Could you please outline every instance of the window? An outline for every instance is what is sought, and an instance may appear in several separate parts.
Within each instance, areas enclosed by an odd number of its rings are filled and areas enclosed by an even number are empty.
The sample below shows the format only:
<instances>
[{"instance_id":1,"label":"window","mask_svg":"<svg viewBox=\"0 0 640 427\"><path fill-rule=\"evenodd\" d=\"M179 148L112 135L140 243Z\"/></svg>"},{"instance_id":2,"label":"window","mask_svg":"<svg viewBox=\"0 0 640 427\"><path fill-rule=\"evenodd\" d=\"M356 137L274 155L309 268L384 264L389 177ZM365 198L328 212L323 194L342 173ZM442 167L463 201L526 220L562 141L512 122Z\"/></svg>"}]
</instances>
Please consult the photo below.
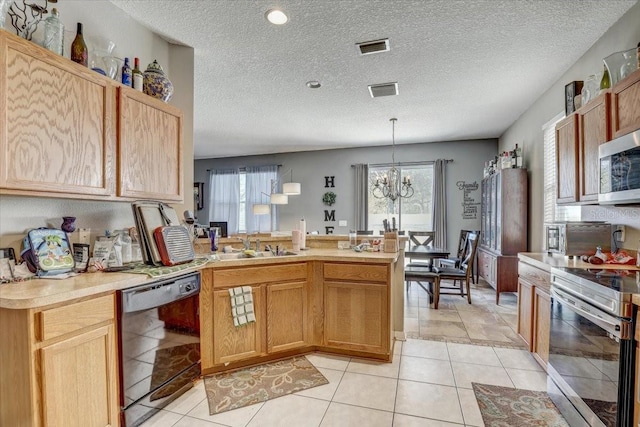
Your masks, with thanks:
<instances>
[{"instance_id":1,"label":"window","mask_svg":"<svg viewBox=\"0 0 640 427\"><path fill-rule=\"evenodd\" d=\"M398 230L415 230L430 231L432 227L432 200L433 162L416 164L395 165L400 172L401 177L409 177L415 193L409 198L399 198L394 202L387 198L377 198L372 195L373 188L377 179L382 179L389 169L390 165L374 165L369 167L369 188L368 209L368 228L375 232L383 230L383 220L392 217L396 217Z\"/></svg>"},{"instance_id":2,"label":"window","mask_svg":"<svg viewBox=\"0 0 640 427\"><path fill-rule=\"evenodd\" d=\"M210 170L210 190L209 221L227 221L229 234L246 233L252 233L262 231L269 231L278 222L274 215L257 216L253 214L253 205L263 203L266 197L262 193L270 194L272 181L277 180L277 166L264 166L225 170Z\"/></svg>"},{"instance_id":3,"label":"window","mask_svg":"<svg viewBox=\"0 0 640 427\"><path fill-rule=\"evenodd\" d=\"M556 204L557 194L556 171L556 153L555 130L556 124L565 117L565 113L560 113L545 124L543 126L544 178L544 193L543 197L544 203L544 223L548 223L558 221L576 221L580 220L581 212L580 206L568 206Z\"/></svg>"}]
</instances>

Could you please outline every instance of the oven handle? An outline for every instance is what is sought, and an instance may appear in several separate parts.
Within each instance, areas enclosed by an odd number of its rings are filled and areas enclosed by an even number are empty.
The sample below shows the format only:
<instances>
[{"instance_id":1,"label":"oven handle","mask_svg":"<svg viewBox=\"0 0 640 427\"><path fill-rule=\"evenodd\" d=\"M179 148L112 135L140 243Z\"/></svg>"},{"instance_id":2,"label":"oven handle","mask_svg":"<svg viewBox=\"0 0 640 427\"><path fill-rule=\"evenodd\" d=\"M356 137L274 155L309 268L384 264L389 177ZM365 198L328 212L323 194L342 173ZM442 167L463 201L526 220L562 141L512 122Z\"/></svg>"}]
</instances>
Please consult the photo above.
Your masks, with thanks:
<instances>
[{"instance_id":1,"label":"oven handle","mask_svg":"<svg viewBox=\"0 0 640 427\"><path fill-rule=\"evenodd\" d=\"M631 331L630 322L621 320L602 311L593 306L589 306L599 314L595 315L591 312L584 309L584 305L588 305L586 302L581 304L580 300L552 285L551 290L551 295L564 303L566 307L606 330L609 333L617 338L626 340L631 339Z\"/></svg>"}]
</instances>

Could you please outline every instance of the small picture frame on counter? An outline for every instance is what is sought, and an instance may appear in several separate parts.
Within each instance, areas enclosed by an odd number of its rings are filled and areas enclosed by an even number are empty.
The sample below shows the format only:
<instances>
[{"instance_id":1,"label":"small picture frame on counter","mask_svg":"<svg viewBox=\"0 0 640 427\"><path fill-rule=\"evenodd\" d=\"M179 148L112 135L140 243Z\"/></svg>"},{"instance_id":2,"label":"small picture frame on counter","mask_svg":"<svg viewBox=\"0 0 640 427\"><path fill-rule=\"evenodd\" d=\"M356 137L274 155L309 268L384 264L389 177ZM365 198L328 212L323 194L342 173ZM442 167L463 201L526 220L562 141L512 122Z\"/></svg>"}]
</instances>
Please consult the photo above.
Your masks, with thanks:
<instances>
[{"instance_id":1,"label":"small picture frame on counter","mask_svg":"<svg viewBox=\"0 0 640 427\"><path fill-rule=\"evenodd\" d=\"M573 81L565 86L565 109L566 115L573 113L576 109L574 102L574 98L581 93L584 82L582 81Z\"/></svg>"}]
</instances>

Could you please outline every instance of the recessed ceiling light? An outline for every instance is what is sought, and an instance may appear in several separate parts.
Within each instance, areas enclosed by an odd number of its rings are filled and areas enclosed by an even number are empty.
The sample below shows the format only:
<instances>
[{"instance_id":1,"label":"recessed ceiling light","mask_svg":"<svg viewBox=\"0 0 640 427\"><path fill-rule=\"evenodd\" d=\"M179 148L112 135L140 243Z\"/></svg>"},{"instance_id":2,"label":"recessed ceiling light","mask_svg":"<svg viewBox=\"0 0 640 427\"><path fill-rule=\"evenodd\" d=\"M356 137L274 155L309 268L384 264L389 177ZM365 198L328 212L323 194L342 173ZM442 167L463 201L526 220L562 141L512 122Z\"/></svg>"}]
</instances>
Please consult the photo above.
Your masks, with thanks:
<instances>
[{"instance_id":1,"label":"recessed ceiling light","mask_svg":"<svg viewBox=\"0 0 640 427\"><path fill-rule=\"evenodd\" d=\"M309 88L314 89L320 88L321 87L321 83L317 81L312 81L314 80L306 82L306 86Z\"/></svg>"},{"instance_id":2,"label":"recessed ceiling light","mask_svg":"<svg viewBox=\"0 0 640 427\"><path fill-rule=\"evenodd\" d=\"M281 25L285 24L288 20L288 18L286 14L282 11L278 9L272 9L268 11L267 11L265 15L266 19L273 24L277 25Z\"/></svg>"}]
</instances>

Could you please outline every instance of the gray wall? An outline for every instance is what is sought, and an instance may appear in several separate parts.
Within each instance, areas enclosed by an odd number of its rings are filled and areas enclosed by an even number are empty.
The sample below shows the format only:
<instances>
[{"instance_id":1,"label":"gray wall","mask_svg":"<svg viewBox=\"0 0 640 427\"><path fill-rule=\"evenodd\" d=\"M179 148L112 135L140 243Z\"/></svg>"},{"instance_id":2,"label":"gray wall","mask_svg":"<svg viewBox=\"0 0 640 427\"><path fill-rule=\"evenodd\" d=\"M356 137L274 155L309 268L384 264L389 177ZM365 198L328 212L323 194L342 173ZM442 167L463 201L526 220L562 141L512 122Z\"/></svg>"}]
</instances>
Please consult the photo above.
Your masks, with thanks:
<instances>
[{"instance_id":1,"label":"gray wall","mask_svg":"<svg viewBox=\"0 0 640 427\"><path fill-rule=\"evenodd\" d=\"M632 48L640 42L640 2L634 6L615 24L572 66L544 93L531 106L499 139L499 151L509 150L517 143L524 146L525 164L529 171L530 194L529 213L529 245L532 252L540 252L543 248L543 141L542 126L556 115L564 110L564 86L573 80L585 80L588 75L603 71L603 59L612 53ZM640 234L640 209L591 206L582 208L582 220L604 220L615 223L628 225L628 232L624 247L637 251Z\"/></svg>"},{"instance_id":2,"label":"gray wall","mask_svg":"<svg viewBox=\"0 0 640 427\"><path fill-rule=\"evenodd\" d=\"M293 168L293 181L302 183L302 194L298 196L290 196L288 205L279 206L280 230L292 230L297 226L301 218L305 218L308 231L317 230L324 235L326 225L335 225L334 234L346 234L350 228L354 228L354 172L350 165L358 163L378 164L391 162L391 146L344 149L287 153L269 155L195 160L194 182L205 182L205 209L198 212L199 222L206 224L209 218L208 214L209 190L207 169L273 164L281 164L283 172ZM441 158L455 160L447 165L447 205L449 222L448 239L448 248L456 248L459 229L480 229L480 217L474 220L462 219L462 208L463 194L455 184L459 181L470 183L477 181L479 185L482 178L484 162L493 158L497 152L497 139L462 141L435 143L396 145L395 162L432 161ZM338 195L335 203L336 223L325 223L322 195L330 189L325 189L325 176L335 176L335 188L330 190ZM470 195L479 203L480 199L480 189ZM337 220L347 220L347 227L338 227Z\"/></svg>"}]
</instances>

